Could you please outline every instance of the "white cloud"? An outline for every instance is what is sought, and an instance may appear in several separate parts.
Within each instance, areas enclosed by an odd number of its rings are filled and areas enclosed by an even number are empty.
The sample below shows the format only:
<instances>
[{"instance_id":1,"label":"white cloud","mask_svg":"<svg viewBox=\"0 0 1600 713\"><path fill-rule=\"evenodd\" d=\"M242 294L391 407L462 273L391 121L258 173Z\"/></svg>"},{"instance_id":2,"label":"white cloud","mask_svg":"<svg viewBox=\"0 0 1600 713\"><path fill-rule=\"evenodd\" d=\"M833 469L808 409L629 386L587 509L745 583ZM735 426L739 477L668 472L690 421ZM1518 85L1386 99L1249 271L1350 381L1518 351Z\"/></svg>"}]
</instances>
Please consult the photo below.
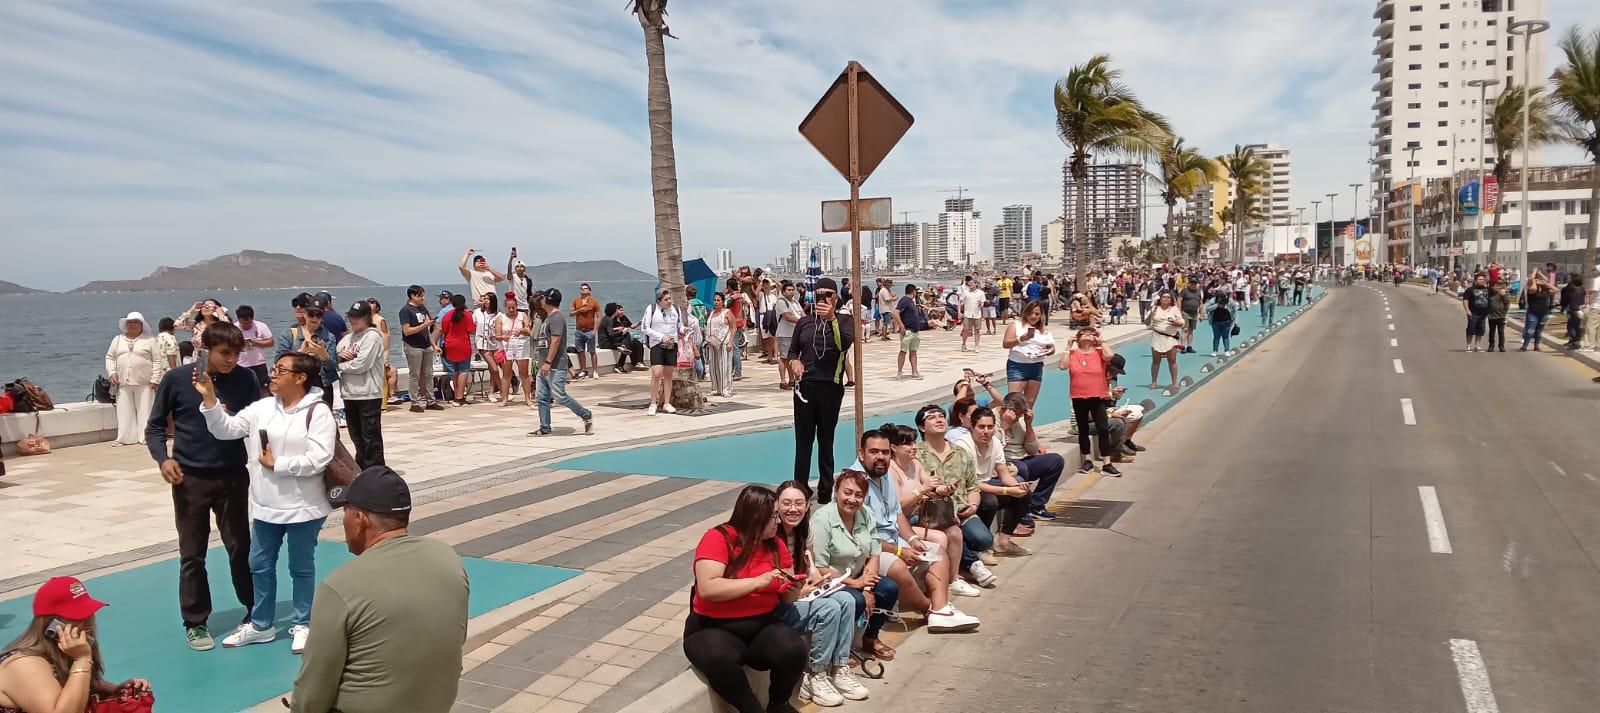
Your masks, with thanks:
<instances>
[{"instance_id":1,"label":"white cloud","mask_svg":"<svg viewBox=\"0 0 1600 713\"><path fill-rule=\"evenodd\" d=\"M0 3L0 69L9 91L0 101L0 233L9 244L63 246L66 250L12 251L6 278L62 290L92 279L134 277L154 268L245 248L275 249L324 258L388 282L449 278L462 247L541 249L550 259L615 258L649 269L653 256L643 49L638 24L619 3L441 3L407 0L383 6L207 3L190 0L138 5ZM1139 93L1202 150L1219 154L1238 142L1271 141L1293 149L1299 202L1362 179L1370 131L1371 4L1329 0L1295 3L1244 0L1213 9L1142 0L1115 4L1040 2L938 4L921 0L773 4L723 0L673 4L669 48L686 253L731 247L738 262L763 263L799 234L816 234L817 200L845 195L843 180L797 135L796 124L848 59L859 59L917 116L917 124L864 189L932 221L947 188L967 186L992 226L1002 204L1032 203L1039 223L1059 211L1061 146L1052 131L1050 86L1070 65L1109 51ZM1577 0L1552 0L1552 19L1560 27L1578 17Z\"/></svg>"}]
</instances>

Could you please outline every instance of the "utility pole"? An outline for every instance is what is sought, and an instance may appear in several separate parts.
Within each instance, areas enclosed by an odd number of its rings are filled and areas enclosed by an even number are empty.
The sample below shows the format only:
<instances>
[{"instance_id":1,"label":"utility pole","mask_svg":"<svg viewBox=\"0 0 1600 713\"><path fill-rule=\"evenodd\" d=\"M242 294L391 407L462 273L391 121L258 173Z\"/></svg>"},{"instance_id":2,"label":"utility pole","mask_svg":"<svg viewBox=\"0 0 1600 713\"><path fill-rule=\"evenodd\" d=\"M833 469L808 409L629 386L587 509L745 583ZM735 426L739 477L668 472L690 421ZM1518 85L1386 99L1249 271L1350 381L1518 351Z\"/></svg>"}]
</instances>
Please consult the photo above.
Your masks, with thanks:
<instances>
[{"instance_id":1,"label":"utility pole","mask_svg":"<svg viewBox=\"0 0 1600 713\"><path fill-rule=\"evenodd\" d=\"M1355 242L1361 238L1359 223L1359 193L1364 184L1358 183L1353 183L1349 186L1353 189L1352 216L1352 222L1350 230L1352 236L1352 243L1351 247L1352 253L1355 249Z\"/></svg>"},{"instance_id":2,"label":"utility pole","mask_svg":"<svg viewBox=\"0 0 1600 713\"><path fill-rule=\"evenodd\" d=\"M1488 108L1486 102L1486 91L1488 87L1498 85L1499 80L1492 79L1476 79L1468 81L1467 86L1480 88L1480 116L1476 142L1478 146L1478 185L1476 233L1474 252L1474 263L1481 266L1483 243L1484 213L1483 209L1484 201L1485 162L1484 151L1484 138L1487 128Z\"/></svg>"},{"instance_id":3,"label":"utility pole","mask_svg":"<svg viewBox=\"0 0 1600 713\"><path fill-rule=\"evenodd\" d=\"M1460 169L1456 166L1457 160L1456 151L1457 137L1453 132L1451 142L1451 170L1446 188L1446 198L1449 208L1449 240L1450 252L1448 256L1449 260L1449 270L1453 278L1457 268L1455 250L1458 240L1458 225L1459 219L1457 215L1458 191L1457 178L1460 174Z\"/></svg>"},{"instance_id":4,"label":"utility pole","mask_svg":"<svg viewBox=\"0 0 1600 713\"><path fill-rule=\"evenodd\" d=\"M1313 209L1313 231L1311 243L1313 253L1317 253L1317 259L1320 264L1319 222L1320 200L1311 201Z\"/></svg>"},{"instance_id":5,"label":"utility pole","mask_svg":"<svg viewBox=\"0 0 1600 713\"><path fill-rule=\"evenodd\" d=\"M1330 234L1329 257L1329 265L1331 269L1336 267L1336 262L1335 257L1337 252L1334 246L1334 240L1337 239L1336 230L1336 225L1334 217L1336 193L1325 194L1328 199L1330 207Z\"/></svg>"},{"instance_id":6,"label":"utility pole","mask_svg":"<svg viewBox=\"0 0 1600 713\"><path fill-rule=\"evenodd\" d=\"M1410 154L1408 162L1410 169L1410 175L1407 186L1407 197L1406 202L1410 210L1409 245L1410 265L1416 270L1417 260L1417 247L1419 240L1416 223L1416 215L1420 197L1415 186L1416 174L1416 165L1415 156L1420 146L1414 145L1407 148Z\"/></svg>"},{"instance_id":7,"label":"utility pole","mask_svg":"<svg viewBox=\"0 0 1600 713\"><path fill-rule=\"evenodd\" d=\"M1541 20L1522 20L1509 24L1508 31L1512 34L1523 38L1521 51L1523 71L1523 100L1520 142L1522 158L1519 175L1520 205L1519 254L1517 275L1525 290L1529 283L1528 262L1529 247L1532 235L1529 214L1529 204L1531 197L1529 173L1529 138L1530 108L1533 97L1529 76L1528 50L1533 36L1549 29L1551 23ZM1505 187L1500 188L1503 203Z\"/></svg>"}]
</instances>

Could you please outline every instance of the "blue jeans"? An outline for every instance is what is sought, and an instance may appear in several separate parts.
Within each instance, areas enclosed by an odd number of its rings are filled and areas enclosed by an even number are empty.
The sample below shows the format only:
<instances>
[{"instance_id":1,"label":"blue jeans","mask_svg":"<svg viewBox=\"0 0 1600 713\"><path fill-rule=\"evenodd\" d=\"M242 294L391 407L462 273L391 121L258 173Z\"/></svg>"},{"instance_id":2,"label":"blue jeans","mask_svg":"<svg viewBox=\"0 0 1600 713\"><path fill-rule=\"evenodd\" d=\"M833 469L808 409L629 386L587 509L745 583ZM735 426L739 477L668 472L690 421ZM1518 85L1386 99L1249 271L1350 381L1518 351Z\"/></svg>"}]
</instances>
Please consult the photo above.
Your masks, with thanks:
<instances>
[{"instance_id":1,"label":"blue jeans","mask_svg":"<svg viewBox=\"0 0 1600 713\"><path fill-rule=\"evenodd\" d=\"M744 351L747 346L747 342L744 330L735 328L733 331L733 336L735 345L732 351L732 368L731 372L733 377L738 377L742 376L742 359Z\"/></svg>"},{"instance_id":2,"label":"blue jeans","mask_svg":"<svg viewBox=\"0 0 1600 713\"><path fill-rule=\"evenodd\" d=\"M1526 348L1531 343L1536 346L1540 345L1542 341L1542 331L1548 321L1549 313L1537 314L1530 311L1525 314L1525 325L1523 334L1522 347Z\"/></svg>"},{"instance_id":3,"label":"blue jeans","mask_svg":"<svg viewBox=\"0 0 1600 713\"><path fill-rule=\"evenodd\" d=\"M961 570L967 570L975 562L979 560L978 553L991 549L994 545L994 537L989 527L977 515L966 519L961 525L964 541L961 556Z\"/></svg>"},{"instance_id":4,"label":"blue jeans","mask_svg":"<svg viewBox=\"0 0 1600 713\"><path fill-rule=\"evenodd\" d=\"M1261 309L1261 316L1264 323L1270 322L1273 318L1275 314L1276 301L1268 297L1262 299L1260 303Z\"/></svg>"},{"instance_id":5,"label":"blue jeans","mask_svg":"<svg viewBox=\"0 0 1600 713\"><path fill-rule=\"evenodd\" d=\"M1230 344L1231 332L1233 322L1231 320L1221 322L1215 321L1209 322L1213 333L1213 352L1219 351L1218 346L1220 342L1222 352L1231 348Z\"/></svg>"},{"instance_id":6,"label":"blue jeans","mask_svg":"<svg viewBox=\"0 0 1600 713\"><path fill-rule=\"evenodd\" d=\"M860 590L848 588L842 590L854 598L855 610L855 620L859 621L863 617L868 617L863 636L863 640L874 640L878 638L882 627L888 618L886 614L871 614L865 611L866 604L865 597ZM879 579L873 589L875 597L875 609L887 612L893 610L897 603L899 594L899 585L891 578L884 576ZM872 567L877 566L876 560L869 560L867 566Z\"/></svg>"},{"instance_id":7,"label":"blue jeans","mask_svg":"<svg viewBox=\"0 0 1600 713\"><path fill-rule=\"evenodd\" d=\"M846 589L827 596L780 606L778 610L782 621L810 638L806 668L812 672L828 672L831 668L847 665L857 616L855 602Z\"/></svg>"},{"instance_id":8,"label":"blue jeans","mask_svg":"<svg viewBox=\"0 0 1600 713\"><path fill-rule=\"evenodd\" d=\"M552 402L559 403L568 408L581 419L586 422L592 418L591 412L567 393L567 381L568 375L566 369L552 369L547 373L540 373L537 379L535 398L537 403L539 419L539 431L550 432Z\"/></svg>"},{"instance_id":9,"label":"blue jeans","mask_svg":"<svg viewBox=\"0 0 1600 713\"><path fill-rule=\"evenodd\" d=\"M1018 468L1017 478L1024 482L1036 482L1031 498L1030 511L1036 512L1045 510L1056 486L1066 467L1065 457L1057 453L1043 453L1012 461ZM1113 444L1114 449L1121 444Z\"/></svg>"},{"instance_id":10,"label":"blue jeans","mask_svg":"<svg viewBox=\"0 0 1600 713\"><path fill-rule=\"evenodd\" d=\"M276 613L277 579L277 561L280 548L287 538L288 550L288 567L292 580L293 624L309 625L314 592L316 587L314 553L318 535L326 517L310 521L291 524L275 524L253 519L248 560L253 582L254 598L250 614L251 623L258 631L272 628Z\"/></svg>"}]
</instances>

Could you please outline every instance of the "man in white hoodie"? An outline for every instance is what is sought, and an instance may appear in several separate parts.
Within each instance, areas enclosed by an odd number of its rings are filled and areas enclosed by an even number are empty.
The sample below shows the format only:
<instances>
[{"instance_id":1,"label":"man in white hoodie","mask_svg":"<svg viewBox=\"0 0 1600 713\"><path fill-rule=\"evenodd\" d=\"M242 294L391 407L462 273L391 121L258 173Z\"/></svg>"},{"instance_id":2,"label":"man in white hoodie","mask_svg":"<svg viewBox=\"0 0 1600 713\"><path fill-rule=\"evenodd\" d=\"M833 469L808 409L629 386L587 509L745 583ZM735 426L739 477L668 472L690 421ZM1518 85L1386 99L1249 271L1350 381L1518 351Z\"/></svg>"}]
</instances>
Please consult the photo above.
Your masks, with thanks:
<instances>
[{"instance_id":1,"label":"man in white hoodie","mask_svg":"<svg viewBox=\"0 0 1600 713\"><path fill-rule=\"evenodd\" d=\"M357 301L346 312L350 329L338 343L336 354L341 392L345 406L346 424L355 451L354 456L360 467L365 468L375 465L385 465L381 429L381 415L383 408L384 366L386 359L386 345L380 332L374 328L372 308L366 301Z\"/></svg>"},{"instance_id":2,"label":"man in white hoodie","mask_svg":"<svg viewBox=\"0 0 1600 713\"><path fill-rule=\"evenodd\" d=\"M195 377L194 388L203 397L200 408L211 436L224 441L243 439L248 454L250 529L249 567L255 594L248 620L222 640L225 649L276 640L277 562L280 549L287 540L289 570L292 580L293 621L289 629L292 653L301 653L309 637L313 596L316 587L314 554L319 532L331 509L322 475L333 457L338 436L331 408L321 402L321 389L310 385L320 369L319 360L305 353L289 352L279 357L268 373L274 398L260 399L232 415L218 401L213 383L207 374Z\"/></svg>"}]
</instances>

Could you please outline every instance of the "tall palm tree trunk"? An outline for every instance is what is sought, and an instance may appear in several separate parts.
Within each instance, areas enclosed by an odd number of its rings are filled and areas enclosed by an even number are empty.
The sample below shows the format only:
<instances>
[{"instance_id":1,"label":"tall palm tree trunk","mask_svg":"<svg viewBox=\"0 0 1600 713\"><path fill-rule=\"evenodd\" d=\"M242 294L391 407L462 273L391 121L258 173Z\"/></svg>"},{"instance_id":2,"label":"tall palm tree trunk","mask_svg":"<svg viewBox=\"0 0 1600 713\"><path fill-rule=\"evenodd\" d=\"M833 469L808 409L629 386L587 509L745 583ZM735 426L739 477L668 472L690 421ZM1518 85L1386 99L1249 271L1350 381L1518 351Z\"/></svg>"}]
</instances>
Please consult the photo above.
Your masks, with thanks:
<instances>
[{"instance_id":1,"label":"tall palm tree trunk","mask_svg":"<svg viewBox=\"0 0 1600 713\"><path fill-rule=\"evenodd\" d=\"M1165 226L1166 242L1163 249L1167 262L1172 262L1174 253L1172 245L1175 239L1174 229L1175 199L1169 197L1166 201L1167 209L1167 213Z\"/></svg>"},{"instance_id":2,"label":"tall palm tree trunk","mask_svg":"<svg viewBox=\"0 0 1600 713\"><path fill-rule=\"evenodd\" d=\"M1493 216L1492 231L1490 239L1488 258L1488 263L1493 264L1497 262L1498 256L1498 246L1503 209L1497 202ZM1505 187L1506 177L1496 176L1498 185L1502 196L1508 192ZM1527 225L1520 228L1521 234L1521 240L1526 241L1530 233ZM1519 180L1526 180L1525 167L1519 174ZM1503 155L1496 162L1497 167L1507 160ZM1480 185L1480 201L1482 201L1483 192Z\"/></svg>"},{"instance_id":3,"label":"tall palm tree trunk","mask_svg":"<svg viewBox=\"0 0 1600 713\"><path fill-rule=\"evenodd\" d=\"M658 279L663 286L673 291L675 304L685 306L682 246L672 120L672 104L666 68L662 11L664 3L653 0L641 0L637 16L644 32L648 74L647 111L650 128L651 180L654 205L654 220Z\"/></svg>"},{"instance_id":4,"label":"tall palm tree trunk","mask_svg":"<svg viewBox=\"0 0 1600 713\"><path fill-rule=\"evenodd\" d=\"M1088 214L1085 194L1087 179L1087 170L1086 155L1075 153L1072 164L1072 172L1077 188L1075 200L1074 254L1075 259L1073 291L1081 290L1086 281L1086 267L1088 260Z\"/></svg>"},{"instance_id":5,"label":"tall palm tree trunk","mask_svg":"<svg viewBox=\"0 0 1600 713\"><path fill-rule=\"evenodd\" d=\"M1600 155L1597 155L1594 162L1591 190L1591 209L1584 256L1583 279L1588 281L1595 279L1596 259L1596 238L1600 231Z\"/></svg>"}]
</instances>

